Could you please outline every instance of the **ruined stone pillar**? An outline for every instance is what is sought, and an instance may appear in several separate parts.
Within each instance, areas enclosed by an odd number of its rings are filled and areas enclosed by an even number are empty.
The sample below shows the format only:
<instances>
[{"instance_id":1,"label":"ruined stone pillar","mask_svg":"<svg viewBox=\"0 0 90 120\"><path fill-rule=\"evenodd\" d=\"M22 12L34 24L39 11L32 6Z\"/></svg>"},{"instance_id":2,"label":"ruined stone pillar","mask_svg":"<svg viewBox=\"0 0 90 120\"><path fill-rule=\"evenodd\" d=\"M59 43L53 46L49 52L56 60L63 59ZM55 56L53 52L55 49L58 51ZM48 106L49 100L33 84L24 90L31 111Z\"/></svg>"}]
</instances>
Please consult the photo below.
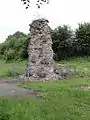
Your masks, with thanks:
<instances>
[{"instance_id":1,"label":"ruined stone pillar","mask_svg":"<svg viewBox=\"0 0 90 120\"><path fill-rule=\"evenodd\" d=\"M39 19L34 21L30 24L30 41L28 47L28 52L29 60L28 64L29 64L31 74L29 78L29 80L55 80L60 78L60 76L54 72L55 68L54 69L55 65L53 58L52 42L51 35L51 30L49 26L48 25L48 20L43 19Z\"/></svg>"}]
</instances>

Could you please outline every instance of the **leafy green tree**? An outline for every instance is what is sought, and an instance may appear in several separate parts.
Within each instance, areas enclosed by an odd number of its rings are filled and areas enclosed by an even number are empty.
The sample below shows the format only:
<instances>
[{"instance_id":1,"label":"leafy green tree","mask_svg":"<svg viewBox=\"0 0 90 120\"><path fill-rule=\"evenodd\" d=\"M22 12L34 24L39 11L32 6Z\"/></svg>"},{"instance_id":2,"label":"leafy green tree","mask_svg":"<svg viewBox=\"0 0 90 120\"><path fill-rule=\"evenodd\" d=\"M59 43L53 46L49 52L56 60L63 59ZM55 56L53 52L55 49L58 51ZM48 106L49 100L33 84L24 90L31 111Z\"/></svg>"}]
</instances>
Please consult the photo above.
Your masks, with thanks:
<instances>
[{"instance_id":1,"label":"leafy green tree","mask_svg":"<svg viewBox=\"0 0 90 120\"><path fill-rule=\"evenodd\" d=\"M3 58L7 61L14 59L17 59L15 60L20 59L24 59L28 58L27 48L28 44L28 35L25 34L21 32L18 31L12 35L9 35L4 43L0 44L0 55L4 57Z\"/></svg>"},{"instance_id":2,"label":"leafy green tree","mask_svg":"<svg viewBox=\"0 0 90 120\"><path fill-rule=\"evenodd\" d=\"M73 53L72 52L72 46L73 42L72 37L73 33L70 27L65 25L61 27L62 26L60 26L54 30L53 29L52 35L53 45L52 45L54 52L56 55L56 59L58 60L70 57L70 55L71 57Z\"/></svg>"},{"instance_id":3,"label":"leafy green tree","mask_svg":"<svg viewBox=\"0 0 90 120\"><path fill-rule=\"evenodd\" d=\"M5 51L5 58L6 62L11 60L14 59L15 53L16 52L12 49L10 47L8 51Z\"/></svg>"},{"instance_id":4,"label":"leafy green tree","mask_svg":"<svg viewBox=\"0 0 90 120\"><path fill-rule=\"evenodd\" d=\"M77 28L75 32L77 45L77 52L76 50L77 54L77 55L83 56L86 55L90 55L90 23L84 23L82 24L83 23L79 24L79 27Z\"/></svg>"}]
</instances>

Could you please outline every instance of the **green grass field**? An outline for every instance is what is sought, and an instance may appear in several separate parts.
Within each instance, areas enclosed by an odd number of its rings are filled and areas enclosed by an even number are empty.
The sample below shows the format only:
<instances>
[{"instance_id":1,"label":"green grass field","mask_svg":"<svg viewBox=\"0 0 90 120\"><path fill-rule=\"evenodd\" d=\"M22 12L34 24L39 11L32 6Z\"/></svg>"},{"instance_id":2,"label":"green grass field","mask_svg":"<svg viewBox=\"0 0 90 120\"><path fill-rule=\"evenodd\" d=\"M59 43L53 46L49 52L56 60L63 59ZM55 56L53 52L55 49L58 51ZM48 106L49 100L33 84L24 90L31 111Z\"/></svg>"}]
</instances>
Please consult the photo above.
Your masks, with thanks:
<instances>
[{"instance_id":1,"label":"green grass field","mask_svg":"<svg viewBox=\"0 0 90 120\"><path fill-rule=\"evenodd\" d=\"M6 77L11 78L12 77L12 73L15 72L17 74L22 74L24 72L27 62L27 61L18 62L16 61L11 63L10 61L10 63L6 63L2 60L0 60L0 78L8 78Z\"/></svg>"},{"instance_id":2,"label":"green grass field","mask_svg":"<svg viewBox=\"0 0 90 120\"><path fill-rule=\"evenodd\" d=\"M75 58L65 61L66 60L62 61L61 61L57 63L58 65L61 64L68 65L69 64L73 66L73 65L76 66L77 76L77 77L81 77L84 78L82 77L89 78L90 76L90 57L82 57L84 58L79 57L81 58L77 58L73 59ZM10 63L6 63L2 60L0 60L0 78L8 77L12 77L12 73L13 69L17 74L22 74L24 72L27 62L28 61L16 62L18 61ZM13 68L14 65L14 70Z\"/></svg>"},{"instance_id":3,"label":"green grass field","mask_svg":"<svg viewBox=\"0 0 90 120\"><path fill-rule=\"evenodd\" d=\"M90 76L90 57L82 57L84 58L80 57L79 58L75 58L74 60L74 58L66 61L61 61L58 63L63 64L70 64L76 66L77 76L78 77L82 77L83 78L84 77L89 78Z\"/></svg>"},{"instance_id":4,"label":"green grass field","mask_svg":"<svg viewBox=\"0 0 90 120\"><path fill-rule=\"evenodd\" d=\"M89 86L90 84L90 63L90 58L83 57L85 58L70 59L72 60L58 62L58 64L71 64L76 66L77 71L77 75L76 79L67 80L63 80L56 82L52 82L40 83L42 82L36 83L21 83L21 86L25 88L31 88L35 90L40 90L42 98L38 99L31 98L26 100L17 100L7 99L9 100L1 99L0 102L0 120L90 120L90 92L89 90L77 89L75 88L80 88L80 86ZM3 67L3 64L6 68L7 65L7 70L11 69L12 63L6 64L3 63L5 62L0 61ZM5 73L6 69L2 68L0 72L1 75L3 69L4 73ZM25 62L23 62L25 68Z\"/></svg>"},{"instance_id":5,"label":"green grass field","mask_svg":"<svg viewBox=\"0 0 90 120\"><path fill-rule=\"evenodd\" d=\"M78 79L80 80L75 80L63 81L48 83L32 83L26 84L22 83L22 87L32 88L36 90L40 90L42 98L40 99L30 99L32 98L25 100L13 100L7 99L9 100L1 99L0 102L0 120L22 120L20 119L25 120L90 120L90 91L87 91L76 89L76 87L81 87L79 86L84 85L85 86L90 85L90 81L88 79L87 81Z\"/></svg>"}]
</instances>

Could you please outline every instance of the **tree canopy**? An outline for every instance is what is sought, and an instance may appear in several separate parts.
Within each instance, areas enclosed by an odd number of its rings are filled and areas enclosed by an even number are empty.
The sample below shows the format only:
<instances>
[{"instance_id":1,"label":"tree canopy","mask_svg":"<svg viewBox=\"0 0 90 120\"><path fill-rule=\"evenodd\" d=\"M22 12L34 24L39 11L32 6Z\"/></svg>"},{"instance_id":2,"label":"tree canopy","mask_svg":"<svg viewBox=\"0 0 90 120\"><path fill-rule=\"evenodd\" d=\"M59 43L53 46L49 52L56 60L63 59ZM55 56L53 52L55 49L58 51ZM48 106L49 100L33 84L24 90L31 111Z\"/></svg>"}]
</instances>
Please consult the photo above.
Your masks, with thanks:
<instances>
[{"instance_id":1,"label":"tree canopy","mask_svg":"<svg viewBox=\"0 0 90 120\"><path fill-rule=\"evenodd\" d=\"M27 35L22 32L18 31L12 35L9 35L4 43L0 44L0 56L4 58L5 61L10 61L8 60L17 59L15 60L20 59L24 59L28 57L27 51L28 41L28 35Z\"/></svg>"},{"instance_id":2,"label":"tree canopy","mask_svg":"<svg viewBox=\"0 0 90 120\"><path fill-rule=\"evenodd\" d=\"M82 22L77 29L73 32L72 29L68 26L67 25L59 26L53 30L52 31L51 35L53 44L52 47L55 54L54 59L55 57L55 60L67 59L71 57L82 56L89 56L90 54L90 23L86 23L82 24ZM18 31L13 34L14 35L9 35L7 38L4 43L0 44L0 60L1 58L5 60L5 61L16 60L20 60L27 59L28 57L27 49L28 45L28 43L30 40L31 39L27 37L29 36L25 34L22 32Z\"/></svg>"}]
</instances>

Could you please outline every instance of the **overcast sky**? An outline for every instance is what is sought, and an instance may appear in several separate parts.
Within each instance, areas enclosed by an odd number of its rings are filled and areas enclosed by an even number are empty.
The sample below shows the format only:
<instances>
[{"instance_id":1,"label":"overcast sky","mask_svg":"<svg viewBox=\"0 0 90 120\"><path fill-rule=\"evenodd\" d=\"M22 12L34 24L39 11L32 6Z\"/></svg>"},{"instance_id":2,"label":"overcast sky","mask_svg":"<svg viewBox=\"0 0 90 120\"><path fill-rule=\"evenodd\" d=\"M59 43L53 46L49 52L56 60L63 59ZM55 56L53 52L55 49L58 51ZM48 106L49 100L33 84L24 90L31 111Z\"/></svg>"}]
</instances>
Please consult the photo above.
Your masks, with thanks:
<instances>
[{"instance_id":1,"label":"overcast sky","mask_svg":"<svg viewBox=\"0 0 90 120\"><path fill-rule=\"evenodd\" d=\"M27 11L20 0L1 0L0 3L0 42L2 42L6 39L8 35L15 33L16 31L20 31L25 33L29 33L29 26L28 26L34 18L35 19L39 17L37 16L43 17L49 20L50 21L49 26L50 24L51 28L54 28L60 25L67 24L68 24L73 27L71 28L75 28L77 27L77 23L84 22L90 22L90 0L48 0L50 1L49 5L45 5L40 9L38 10L35 5L34 2L37 1L38 0L30 0L33 1L32 5Z\"/></svg>"}]
</instances>

